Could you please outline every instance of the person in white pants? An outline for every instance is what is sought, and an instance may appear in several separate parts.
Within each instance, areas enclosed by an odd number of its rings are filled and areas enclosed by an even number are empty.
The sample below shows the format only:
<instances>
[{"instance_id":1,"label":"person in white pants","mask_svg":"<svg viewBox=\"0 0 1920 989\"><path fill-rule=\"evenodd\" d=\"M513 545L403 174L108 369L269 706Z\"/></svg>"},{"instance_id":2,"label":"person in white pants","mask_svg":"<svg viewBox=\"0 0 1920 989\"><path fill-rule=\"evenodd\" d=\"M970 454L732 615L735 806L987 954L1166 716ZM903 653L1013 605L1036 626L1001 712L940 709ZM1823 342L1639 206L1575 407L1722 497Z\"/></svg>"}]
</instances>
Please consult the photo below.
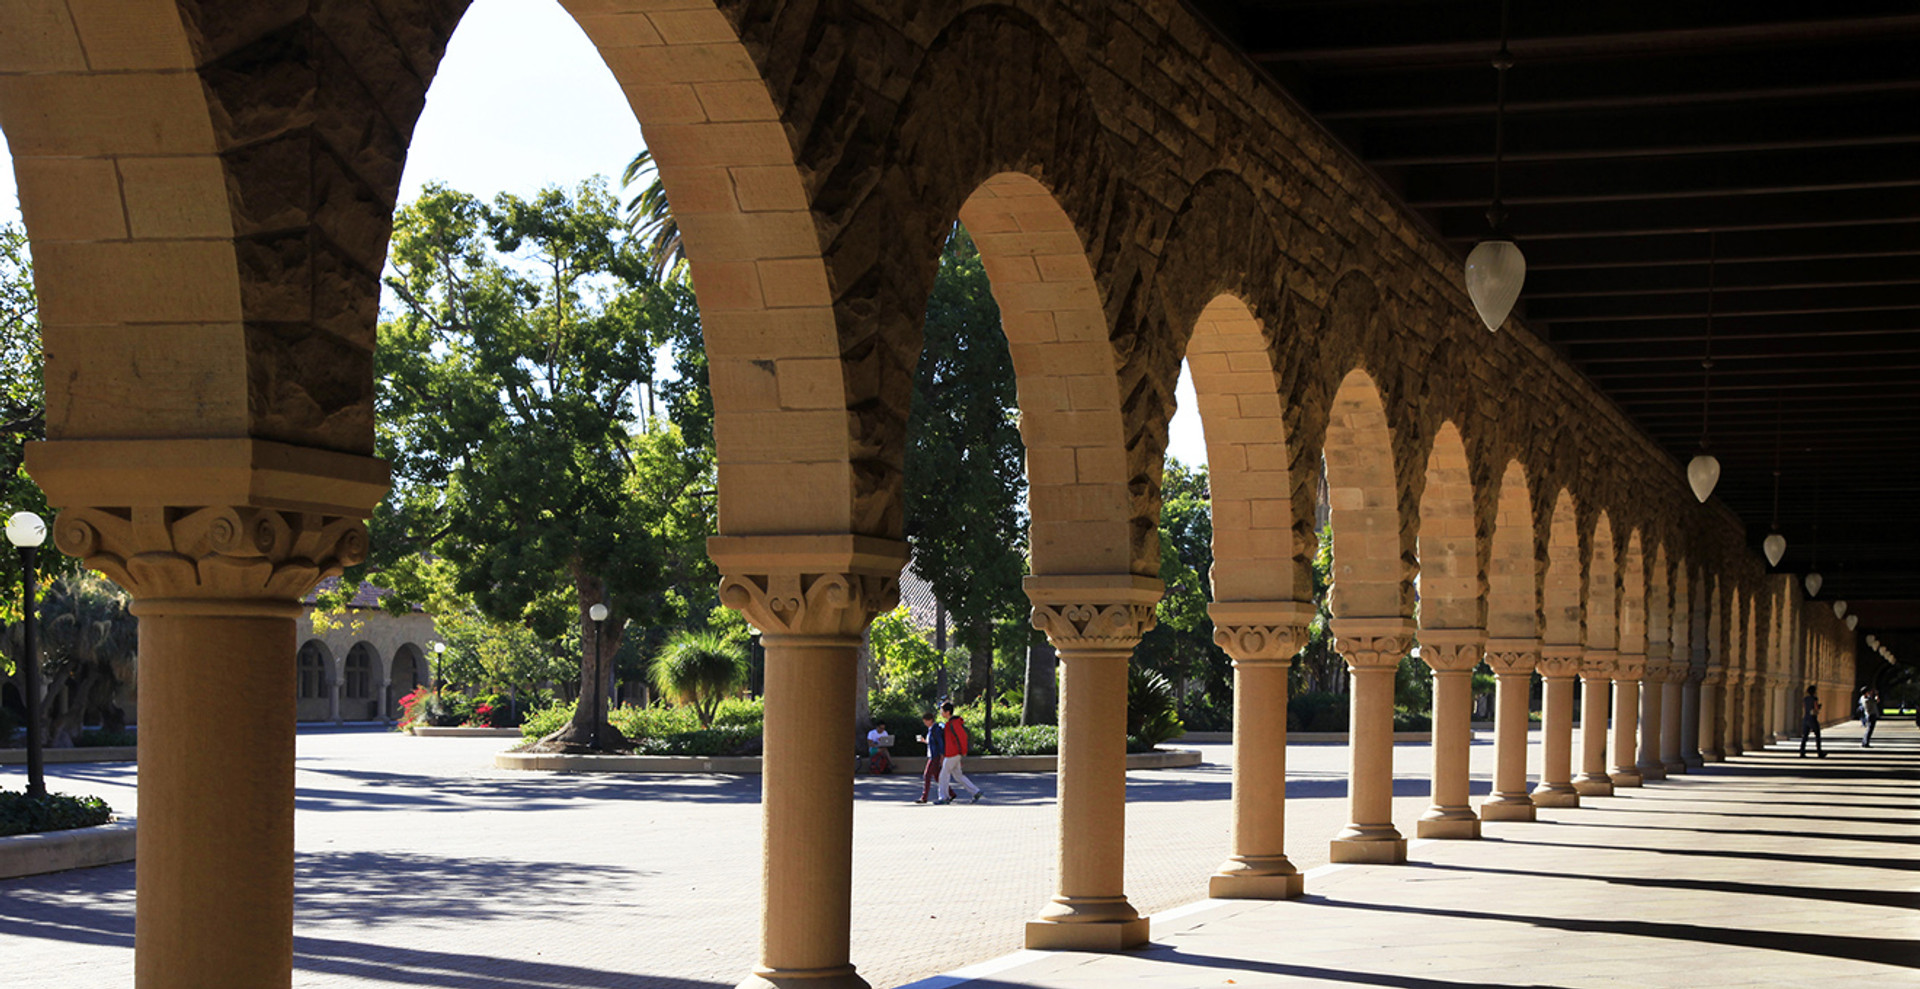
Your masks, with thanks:
<instances>
[{"instance_id":1,"label":"person in white pants","mask_svg":"<svg viewBox=\"0 0 1920 989\"><path fill-rule=\"evenodd\" d=\"M944 758L940 772L937 804L949 804L953 802L953 787L956 782L972 794L969 802L979 802L982 790L968 779L963 770L963 759L969 748L969 739L963 720L955 714L951 702L942 704L941 711L945 719Z\"/></svg>"}]
</instances>

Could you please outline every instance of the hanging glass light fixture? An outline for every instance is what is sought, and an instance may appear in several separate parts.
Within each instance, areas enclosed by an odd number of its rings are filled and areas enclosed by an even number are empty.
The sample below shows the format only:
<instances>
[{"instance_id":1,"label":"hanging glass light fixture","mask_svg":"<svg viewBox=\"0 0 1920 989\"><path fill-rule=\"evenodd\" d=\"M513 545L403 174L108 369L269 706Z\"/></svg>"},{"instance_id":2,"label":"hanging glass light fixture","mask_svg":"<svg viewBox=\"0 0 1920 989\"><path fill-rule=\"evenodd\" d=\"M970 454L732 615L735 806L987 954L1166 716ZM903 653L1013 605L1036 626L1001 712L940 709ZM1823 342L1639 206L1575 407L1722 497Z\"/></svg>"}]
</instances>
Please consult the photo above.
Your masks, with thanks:
<instances>
[{"instance_id":1,"label":"hanging glass light fixture","mask_svg":"<svg viewBox=\"0 0 1920 989\"><path fill-rule=\"evenodd\" d=\"M1857 628L1858 620L1858 614L1846 616L1845 622L1850 631Z\"/></svg>"},{"instance_id":2,"label":"hanging glass light fixture","mask_svg":"<svg viewBox=\"0 0 1920 989\"><path fill-rule=\"evenodd\" d=\"M1502 171L1504 152L1504 112L1506 100L1506 73L1514 63L1508 47L1508 27L1511 0L1502 0L1500 48L1492 62L1497 74L1496 125L1493 178L1493 196L1487 213L1490 235L1471 251L1465 263L1465 284L1474 307L1490 331L1497 332L1511 313L1524 284L1526 265L1524 256L1506 231L1506 213L1502 197Z\"/></svg>"},{"instance_id":3,"label":"hanging glass light fixture","mask_svg":"<svg viewBox=\"0 0 1920 989\"><path fill-rule=\"evenodd\" d=\"M1844 618L1847 611L1847 602L1844 600L1835 600L1832 605L1833 612L1837 618Z\"/></svg>"},{"instance_id":4,"label":"hanging glass light fixture","mask_svg":"<svg viewBox=\"0 0 1920 989\"><path fill-rule=\"evenodd\" d=\"M1715 271L1717 256L1716 234L1709 232L1709 277L1706 328L1705 356L1701 364L1703 371L1703 398L1701 452L1688 464L1687 473L1690 486L1698 501L1704 503L1711 495L1720 477L1721 469L1719 462L1708 450L1708 430L1711 388L1712 352L1712 336L1714 319Z\"/></svg>"},{"instance_id":5,"label":"hanging glass light fixture","mask_svg":"<svg viewBox=\"0 0 1920 989\"><path fill-rule=\"evenodd\" d=\"M1818 523L1823 485L1823 476L1817 469L1815 473L1816 487L1816 503L1815 518L1812 528L1811 559L1808 572L1804 577L1803 582L1809 597L1817 597L1824 581L1819 571L1817 560L1818 552Z\"/></svg>"}]
</instances>

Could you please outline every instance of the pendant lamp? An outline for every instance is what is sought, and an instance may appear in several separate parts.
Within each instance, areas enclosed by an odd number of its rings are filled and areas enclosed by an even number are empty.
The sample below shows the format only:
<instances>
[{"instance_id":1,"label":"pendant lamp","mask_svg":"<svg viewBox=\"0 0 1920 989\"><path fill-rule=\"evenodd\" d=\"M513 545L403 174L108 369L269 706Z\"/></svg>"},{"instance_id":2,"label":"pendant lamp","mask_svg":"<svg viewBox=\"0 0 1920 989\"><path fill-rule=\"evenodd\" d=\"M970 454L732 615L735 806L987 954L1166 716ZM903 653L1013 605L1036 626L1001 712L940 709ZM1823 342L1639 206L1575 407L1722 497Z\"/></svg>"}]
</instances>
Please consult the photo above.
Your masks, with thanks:
<instances>
[{"instance_id":1,"label":"pendant lamp","mask_svg":"<svg viewBox=\"0 0 1920 989\"><path fill-rule=\"evenodd\" d=\"M1818 570L1818 518L1821 486L1818 482L1819 474L1816 470L1816 516L1812 532L1811 557L1809 572L1805 575L1803 582L1809 597L1817 597L1824 581Z\"/></svg>"},{"instance_id":2,"label":"pendant lamp","mask_svg":"<svg viewBox=\"0 0 1920 989\"><path fill-rule=\"evenodd\" d=\"M1781 472L1780 468L1781 444L1781 407L1776 404L1776 441L1775 460L1773 472L1773 491L1770 533L1763 542L1763 551L1770 566L1778 566L1786 550L1786 540L1779 531L1778 516L1779 489Z\"/></svg>"},{"instance_id":3,"label":"pendant lamp","mask_svg":"<svg viewBox=\"0 0 1920 989\"><path fill-rule=\"evenodd\" d=\"M1506 99L1506 73L1514 63L1508 48L1508 28L1510 0L1502 0L1500 48L1492 62L1497 77L1496 122L1492 200L1487 213L1490 236L1471 251L1465 263L1465 286L1476 311L1490 331L1497 332L1511 313L1524 284L1526 265L1524 255L1506 232L1506 215L1502 197L1502 169L1504 153L1504 111Z\"/></svg>"},{"instance_id":4,"label":"pendant lamp","mask_svg":"<svg viewBox=\"0 0 1920 989\"><path fill-rule=\"evenodd\" d=\"M1850 615L1845 618L1845 622L1850 631L1857 628L1858 620L1858 614Z\"/></svg>"},{"instance_id":5,"label":"pendant lamp","mask_svg":"<svg viewBox=\"0 0 1920 989\"><path fill-rule=\"evenodd\" d=\"M1837 618L1844 618L1847 611L1847 604L1845 600L1835 600L1832 605L1833 612Z\"/></svg>"},{"instance_id":6,"label":"pendant lamp","mask_svg":"<svg viewBox=\"0 0 1920 989\"><path fill-rule=\"evenodd\" d=\"M1701 451L1689 464L1687 470L1689 484L1698 501L1704 503L1711 495L1719 479L1721 471L1719 462L1708 450L1708 430L1711 388L1712 352L1712 335L1714 319L1716 247L1716 235L1709 233L1709 288L1706 327L1705 356L1701 364L1703 371L1703 397Z\"/></svg>"}]
</instances>

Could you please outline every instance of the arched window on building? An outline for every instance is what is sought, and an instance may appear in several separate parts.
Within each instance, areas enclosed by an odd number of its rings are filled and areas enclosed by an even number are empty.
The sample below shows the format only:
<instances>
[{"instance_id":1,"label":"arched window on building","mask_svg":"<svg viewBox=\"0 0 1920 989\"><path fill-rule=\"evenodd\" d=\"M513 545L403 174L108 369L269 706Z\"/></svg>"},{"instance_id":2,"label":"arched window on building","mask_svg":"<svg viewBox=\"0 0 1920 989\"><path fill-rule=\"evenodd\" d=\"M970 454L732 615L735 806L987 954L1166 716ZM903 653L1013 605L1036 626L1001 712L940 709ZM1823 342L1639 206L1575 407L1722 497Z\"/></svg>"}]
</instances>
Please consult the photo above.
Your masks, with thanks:
<instances>
[{"instance_id":1,"label":"arched window on building","mask_svg":"<svg viewBox=\"0 0 1920 989\"><path fill-rule=\"evenodd\" d=\"M344 672L344 693L347 698L358 700L370 698L372 694L372 663L370 657L370 649L364 642L353 646L346 660Z\"/></svg>"},{"instance_id":2,"label":"arched window on building","mask_svg":"<svg viewBox=\"0 0 1920 989\"><path fill-rule=\"evenodd\" d=\"M301 700L321 700L327 696L327 677L326 664L322 649L317 642L309 642L301 647L298 653L298 685L297 698Z\"/></svg>"}]
</instances>

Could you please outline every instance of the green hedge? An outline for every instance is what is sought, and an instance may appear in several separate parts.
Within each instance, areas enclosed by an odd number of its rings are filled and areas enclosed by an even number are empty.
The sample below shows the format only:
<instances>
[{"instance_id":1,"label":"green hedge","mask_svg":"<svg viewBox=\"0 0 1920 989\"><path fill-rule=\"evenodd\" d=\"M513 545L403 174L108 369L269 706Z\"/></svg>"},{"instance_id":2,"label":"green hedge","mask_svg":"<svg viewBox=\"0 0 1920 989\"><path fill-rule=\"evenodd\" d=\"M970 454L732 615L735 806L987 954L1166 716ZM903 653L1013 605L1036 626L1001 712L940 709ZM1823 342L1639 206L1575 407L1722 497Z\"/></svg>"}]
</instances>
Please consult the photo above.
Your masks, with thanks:
<instances>
[{"instance_id":1,"label":"green hedge","mask_svg":"<svg viewBox=\"0 0 1920 989\"><path fill-rule=\"evenodd\" d=\"M24 792L0 791L0 836L6 836L90 827L108 823L113 813L105 802L95 797L77 797L60 794L49 794L43 797L30 797Z\"/></svg>"}]
</instances>

